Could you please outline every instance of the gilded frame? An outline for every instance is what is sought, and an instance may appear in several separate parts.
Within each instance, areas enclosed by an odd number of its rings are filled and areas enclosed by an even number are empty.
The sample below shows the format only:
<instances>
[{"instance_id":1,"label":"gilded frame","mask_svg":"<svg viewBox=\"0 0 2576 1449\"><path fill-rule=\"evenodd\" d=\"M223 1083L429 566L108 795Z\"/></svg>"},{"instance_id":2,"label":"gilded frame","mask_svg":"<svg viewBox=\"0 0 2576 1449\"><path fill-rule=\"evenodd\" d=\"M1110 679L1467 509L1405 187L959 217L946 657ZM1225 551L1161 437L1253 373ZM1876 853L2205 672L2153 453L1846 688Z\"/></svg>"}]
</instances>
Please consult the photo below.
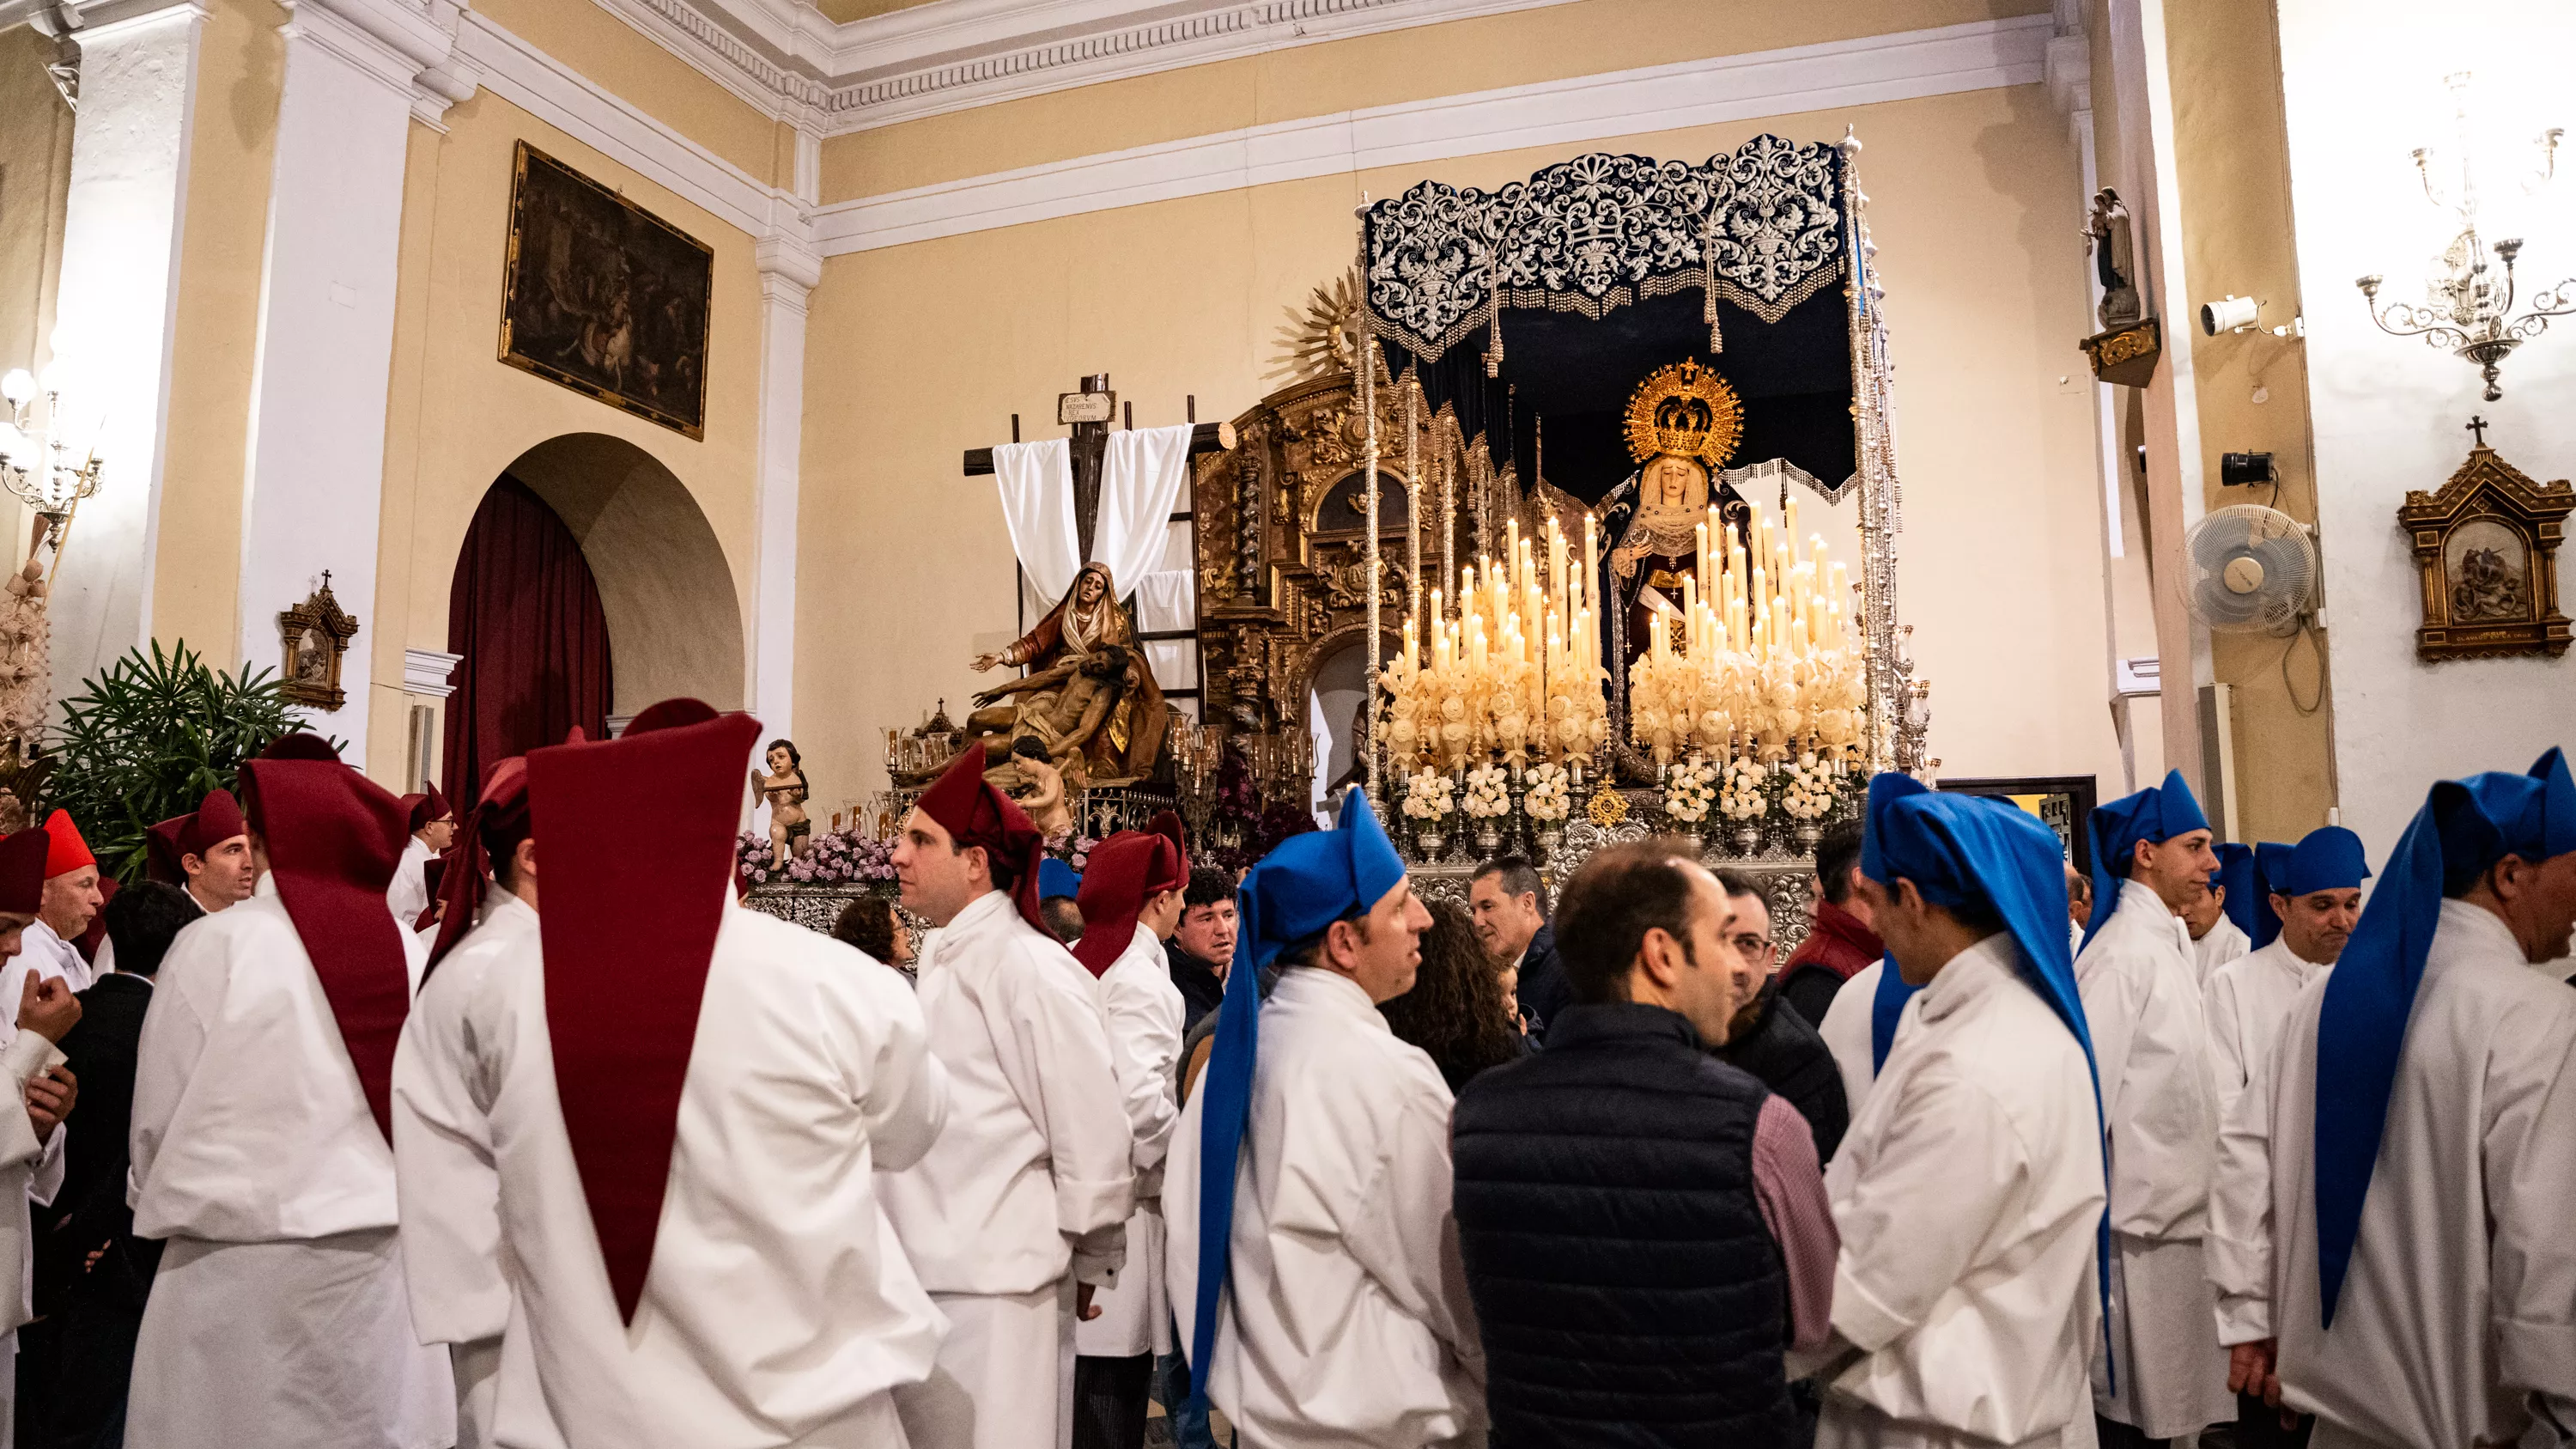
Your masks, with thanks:
<instances>
[{"instance_id":1,"label":"gilded frame","mask_svg":"<svg viewBox=\"0 0 2576 1449\"><path fill-rule=\"evenodd\" d=\"M2557 553L2570 512L2576 512L2576 491L2566 479L2539 484L2482 444L2437 492L2410 491L2398 512L2398 525L2408 533L2421 577L2422 622L2417 631L2417 654L2424 660L2531 655L2557 658L2571 643L2571 622L2560 604ZM2463 567L2482 558L2489 577L2466 578Z\"/></svg>"},{"instance_id":2,"label":"gilded frame","mask_svg":"<svg viewBox=\"0 0 2576 1449\"><path fill-rule=\"evenodd\" d=\"M703 441L711 338L713 249L620 194L520 139L515 147L497 360L688 436ZM530 246L577 227L620 234L603 246L595 234L578 247L563 244L545 264L530 255ZM602 297L628 307L612 321L580 310ZM531 228L532 207L549 207L556 214ZM561 292L568 288L585 294L567 304ZM629 367L644 370L632 381L625 374Z\"/></svg>"}]
</instances>

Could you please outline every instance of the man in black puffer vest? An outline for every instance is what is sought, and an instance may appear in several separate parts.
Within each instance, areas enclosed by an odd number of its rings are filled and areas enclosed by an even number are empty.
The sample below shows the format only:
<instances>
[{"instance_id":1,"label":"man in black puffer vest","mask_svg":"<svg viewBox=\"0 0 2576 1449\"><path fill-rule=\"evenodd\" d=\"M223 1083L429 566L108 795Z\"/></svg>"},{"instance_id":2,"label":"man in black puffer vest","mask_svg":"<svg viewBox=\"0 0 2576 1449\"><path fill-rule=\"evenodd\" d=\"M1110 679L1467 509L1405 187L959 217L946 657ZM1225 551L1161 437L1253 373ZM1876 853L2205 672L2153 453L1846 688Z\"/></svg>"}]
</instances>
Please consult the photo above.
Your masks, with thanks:
<instances>
[{"instance_id":1,"label":"man in black puffer vest","mask_svg":"<svg viewBox=\"0 0 2576 1449\"><path fill-rule=\"evenodd\" d=\"M1784 1350L1824 1341L1838 1246L1809 1129L1794 1109L1747 1074L1709 1055L1740 1006L1726 932L1731 915L1723 889L1684 847L1651 840L1596 852L1566 885L1557 910L1558 945L1576 1002L1561 1013L1545 1052L1479 1075L1459 1098L1453 1119L1455 1210L1464 1264L1485 1347L1495 1449L1607 1446L1786 1449L1798 1432L1783 1367Z\"/></svg>"}]
</instances>

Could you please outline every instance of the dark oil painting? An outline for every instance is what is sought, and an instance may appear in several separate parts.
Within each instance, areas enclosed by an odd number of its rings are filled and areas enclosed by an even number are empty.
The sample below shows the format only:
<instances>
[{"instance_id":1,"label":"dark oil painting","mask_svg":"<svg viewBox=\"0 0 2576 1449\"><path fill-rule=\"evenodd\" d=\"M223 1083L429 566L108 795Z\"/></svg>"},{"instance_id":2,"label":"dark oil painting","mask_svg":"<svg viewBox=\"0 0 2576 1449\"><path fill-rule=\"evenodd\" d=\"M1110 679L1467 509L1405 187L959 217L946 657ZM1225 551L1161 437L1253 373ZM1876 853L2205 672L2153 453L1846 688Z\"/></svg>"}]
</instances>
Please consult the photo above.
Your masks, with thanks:
<instances>
[{"instance_id":1,"label":"dark oil painting","mask_svg":"<svg viewBox=\"0 0 2576 1449\"><path fill-rule=\"evenodd\" d=\"M696 438L703 438L712 249L607 188L521 141L517 146L499 359Z\"/></svg>"}]
</instances>

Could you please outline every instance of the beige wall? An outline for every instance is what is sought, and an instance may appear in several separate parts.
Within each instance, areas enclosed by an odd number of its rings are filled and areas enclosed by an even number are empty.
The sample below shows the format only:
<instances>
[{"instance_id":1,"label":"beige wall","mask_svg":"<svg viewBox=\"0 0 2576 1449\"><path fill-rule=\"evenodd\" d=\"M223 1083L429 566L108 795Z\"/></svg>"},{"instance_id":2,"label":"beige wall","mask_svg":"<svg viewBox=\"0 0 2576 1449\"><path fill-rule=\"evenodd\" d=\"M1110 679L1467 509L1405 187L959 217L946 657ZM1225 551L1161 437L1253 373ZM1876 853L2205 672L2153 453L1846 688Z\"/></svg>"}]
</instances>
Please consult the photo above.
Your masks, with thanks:
<instances>
[{"instance_id":1,"label":"beige wall","mask_svg":"<svg viewBox=\"0 0 2576 1449\"><path fill-rule=\"evenodd\" d=\"M471 8L582 75L597 86L766 184L788 185L792 164L792 130L774 121L592 0L472 0Z\"/></svg>"},{"instance_id":2,"label":"beige wall","mask_svg":"<svg viewBox=\"0 0 2576 1449\"><path fill-rule=\"evenodd\" d=\"M48 358L63 237L64 205L69 173L72 116L43 67L53 58L54 44L26 26L0 34L0 373L15 368L40 369ZM0 516L10 540L2 566L17 562L27 540L28 511L13 500L0 500Z\"/></svg>"},{"instance_id":3,"label":"beige wall","mask_svg":"<svg viewBox=\"0 0 2576 1449\"><path fill-rule=\"evenodd\" d=\"M166 644L184 640L220 669L236 665L244 483L275 126L283 78L285 9L267 0L212 0L201 34L171 349L167 425L150 625L154 638Z\"/></svg>"},{"instance_id":4,"label":"beige wall","mask_svg":"<svg viewBox=\"0 0 2576 1449\"><path fill-rule=\"evenodd\" d=\"M2167 323L2168 347L2182 341L2192 349L2207 507L2264 502L2312 524L2316 518L2316 476L2310 444L2304 343L2262 332L2207 337L2197 325L2196 303L2234 293L2263 300L2262 325L2286 325L2301 314L2301 289L2294 250L2277 41L2270 8L2220 0L2167 0L2168 47L2175 100L2175 155L2184 224L2185 278L2194 313ZM2233 687L2233 737L2238 836L2247 840L2292 840L2324 824L2336 801L2322 639L2218 634L2211 641L2215 677ZM2281 488L2224 488L2218 483L2223 452L2271 451Z\"/></svg>"},{"instance_id":5,"label":"beige wall","mask_svg":"<svg viewBox=\"0 0 2576 1449\"><path fill-rule=\"evenodd\" d=\"M1777 5L1758 0L1589 0L1301 47L1055 93L831 138L823 146L822 198L825 204L949 180L1267 123L1627 69L2044 12L2046 0L1839 0L1829 5Z\"/></svg>"},{"instance_id":6,"label":"beige wall","mask_svg":"<svg viewBox=\"0 0 2576 1449\"><path fill-rule=\"evenodd\" d=\"M2062 122L2040 87L2030 86L1303 181L1075 217L831 259L812 303L803 457L797 712L819 806L832 809L881 783L881 728L914 723L942 695L955 713L980 681L963 662L1016 627L1008 541L991 483L959 477L959 451L1005 439L1015 410L1033 437L1052 436L1050 401L1084 372L1107 370L1141 426L1180 422L1184 394L1196 393L1202 420L1229 417L1269 390L1273 334L1310 288L1348 263L1359 194L1388 195L1424 177L1491 186L1585 150L1702 158L1766 129L1801 139L1834 138L1856 125L1894 336L1907 519L1900 588L1920 670L1936 684L1933 747L1948 775L2098 774L2115 787L2119 760L2102 699L2104 622L2089 387L2064 387L2085 322L2077 172Z\"/></svg>"},{"instance_id":7,"label":"beige wall","mask_svg":"<svg viewBox=\"0 0 2576 1449\"><path fill-rule=\"evenodd\" d=\"M752 238L486 91L449 111L445 136L414 126L400 258L377 597L371 621L376 700L368 759L398 773L403 757L402 650L446 648L449 588L463 536L485 491L520 454L557 434L598 432L632 443L676 474L712 527L731 574L724 585L747 618L761 299ZM715 250L706 437L697 442L496 360L514 145L521 138L626 196ZM612 652L629 651L634 669L660 641L611 636Z\"/></svg>"}]
</instances>

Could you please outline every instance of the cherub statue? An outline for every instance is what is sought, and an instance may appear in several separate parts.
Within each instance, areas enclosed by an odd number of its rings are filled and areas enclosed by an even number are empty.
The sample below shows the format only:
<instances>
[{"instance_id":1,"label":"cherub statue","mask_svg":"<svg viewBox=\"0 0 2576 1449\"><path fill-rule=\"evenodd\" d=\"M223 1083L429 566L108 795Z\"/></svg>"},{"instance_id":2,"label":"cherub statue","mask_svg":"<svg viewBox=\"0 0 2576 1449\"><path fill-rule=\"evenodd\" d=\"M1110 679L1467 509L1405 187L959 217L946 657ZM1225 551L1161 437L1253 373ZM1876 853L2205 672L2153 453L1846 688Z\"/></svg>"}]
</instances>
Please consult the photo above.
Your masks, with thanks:
<instances>
[{"instance_id":1,"label":"cherub statue","mask_svg":"<svg viewBox=\"0 0 2576 1449\"><path fill-rule=\"evenodd\" d=\"M784 869L797 840L810 836L811 824L804 807L811 790L801 768L801 757L792 742L783 738L771 741L764 755L770 771L765 777L757 768L750 773L755 792L765 798L771 807L770 839L773 847L772 869Z\"/></svg>"},{"instance_id":2,"label":"cherub statue","mask_svg":"<svg viewBox=\"0 0 2576 1449\"><path fill-rule=\"evenodd\" d=\"M1072 830L1074 822L1067 800L1068 792L1064 776L1039 739L1024 735L1012 742L1007 763L1027 790L1014 797L1041 832L1051 838Z\"/></svg>"}]
</instances>

